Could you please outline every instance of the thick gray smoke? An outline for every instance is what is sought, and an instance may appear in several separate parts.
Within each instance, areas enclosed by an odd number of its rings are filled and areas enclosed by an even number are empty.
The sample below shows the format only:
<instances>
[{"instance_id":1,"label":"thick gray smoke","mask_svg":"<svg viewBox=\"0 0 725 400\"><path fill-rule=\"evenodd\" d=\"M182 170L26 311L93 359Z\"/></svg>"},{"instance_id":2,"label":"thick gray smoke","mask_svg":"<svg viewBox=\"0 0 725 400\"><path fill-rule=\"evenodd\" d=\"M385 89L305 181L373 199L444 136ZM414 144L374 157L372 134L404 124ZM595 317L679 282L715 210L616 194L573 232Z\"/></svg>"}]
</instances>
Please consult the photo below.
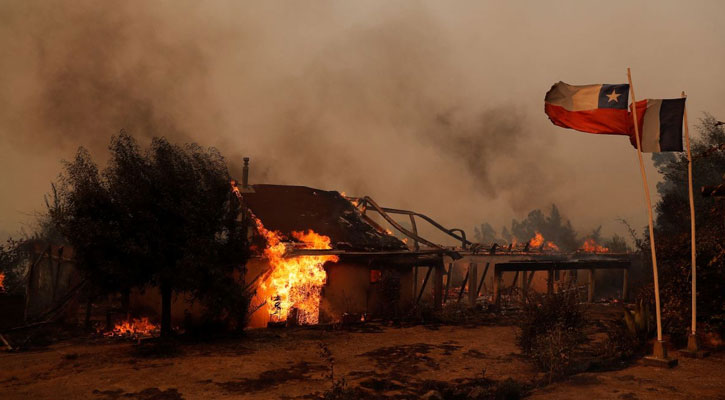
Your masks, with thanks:
<instances>
[{"instance_id":1,"label":"thick gray smoke","mask_svg":"<svg viewBox=\"0 0 725 400\"><path fill-rule=\"evenodd\" d=\"M70 159L78 146L85 146L103 164L110 136L123 128L144 142L157 134L178 142L193 141L218 148L228 158L232 172L239 176L242 155L252 157L251 182L298 184L370 195L385 205L415 209L439 218L445 224L469 229L485 219L499 226L535 207L547 207L555 201L572 220L584 215L588 225L642 213L629 205L641 201L634 160L627 152L606 171L591 164L611 162L606 153L620 145L615 139L596 139L602 155L578 151L593 148L591 139L550 126L541 112L543 95L552 82L563 78L590 84L591 75L573 71L547 48L553 38L532 33L552 25L527 16L549 12L546 7L513 5L506 7L463 2L444 7L438 2L391 5L387 2L242 2L230 1L107 2L87 1L6 1L0 4L0 182L7 192L0 199L0 230L15 231L33 210L42 208L42 196L60 171L60 159ZM591 203L604 194L596 182L612 178L626 196L592 213ZM609 80L609 69L596 75ZM569 147L561 146L567 134Z\"/></svg>"}]
</instances>

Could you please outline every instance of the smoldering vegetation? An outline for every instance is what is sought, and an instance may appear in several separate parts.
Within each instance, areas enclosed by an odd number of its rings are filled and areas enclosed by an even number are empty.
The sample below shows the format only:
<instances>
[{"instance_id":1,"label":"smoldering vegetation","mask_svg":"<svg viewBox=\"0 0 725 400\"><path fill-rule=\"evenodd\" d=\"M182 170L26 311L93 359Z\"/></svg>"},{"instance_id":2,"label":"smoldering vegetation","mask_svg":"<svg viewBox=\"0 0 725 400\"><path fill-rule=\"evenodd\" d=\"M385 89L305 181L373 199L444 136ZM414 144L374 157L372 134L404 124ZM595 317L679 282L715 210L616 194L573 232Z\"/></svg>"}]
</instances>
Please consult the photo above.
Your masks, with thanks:
<instances>
[{"instance_id":1,"label":"smoldering vegetation","mask_svg":"<svg viewBox=\"0 0 725 400\"><path fill-rule=\"evenodd\" d=\"M161 135L173 142L193 142L218 147L227 159L233 174L239 174L241 156L253 156L252 181L307 185L371 195L389 205L419 209L456 225L483 213L482 206L501 207L518 214L554 200L560 181L569 174L556 164L546 149L554 145L538 138L521 108L496 101L495 90L480 94L476 77L462 71L460 54L451 48L454 39L425 5L401 6L372 15L364 21L355 7L323 2L315 5L272 4L250 7L232 3L203 4L194 2L153 3L129 2L111 4L82 1L70 6L61 2L4 2L0 38L6 62L0 82L0 119L5 142L0 151L15 157L70 158L80 144L101 155L111 135L123 129L144 142ZM42 189L57 174L59 165L47 164L41 170L17 171L19 181L43 181L35 186ZM444 196L459 203L454 207L444 204ZM26 203L41 194L26 192ZM546 164L549 173L531 173Z\"/></svg>"}]
</instances>

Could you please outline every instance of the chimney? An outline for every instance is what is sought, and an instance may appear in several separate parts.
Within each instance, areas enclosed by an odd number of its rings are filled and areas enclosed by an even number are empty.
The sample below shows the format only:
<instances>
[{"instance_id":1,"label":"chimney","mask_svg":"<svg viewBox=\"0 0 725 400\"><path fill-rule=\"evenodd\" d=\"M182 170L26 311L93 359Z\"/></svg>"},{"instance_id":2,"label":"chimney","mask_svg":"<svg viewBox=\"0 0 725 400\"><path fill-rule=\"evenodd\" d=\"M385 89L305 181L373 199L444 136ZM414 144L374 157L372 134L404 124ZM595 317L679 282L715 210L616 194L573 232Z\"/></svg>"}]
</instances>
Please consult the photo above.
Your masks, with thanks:
<instances>
[{"instance_id":1,"label":"chimney","mask_svg":"<svg viewBox=\"0 0 725 400\"><path fill-rule=\"evenodd\" d=\"M254 190L251 186L250 188L248 180L249 178L249 162L250 158L248 157L244 157L243 160L242 182L241 193L254 193Z\"/></svg>"},{"instance_id":2,"label":"chimney","mask_svg":"<svg viewBox=\"0 0 725 400\"><path fill-rule=\"evenodd\" d=\"M249 164L250 157L244 157L243 160L244 164L243 165L242 188L247 190L248 186Z\"/></svg>"}]
</instances>

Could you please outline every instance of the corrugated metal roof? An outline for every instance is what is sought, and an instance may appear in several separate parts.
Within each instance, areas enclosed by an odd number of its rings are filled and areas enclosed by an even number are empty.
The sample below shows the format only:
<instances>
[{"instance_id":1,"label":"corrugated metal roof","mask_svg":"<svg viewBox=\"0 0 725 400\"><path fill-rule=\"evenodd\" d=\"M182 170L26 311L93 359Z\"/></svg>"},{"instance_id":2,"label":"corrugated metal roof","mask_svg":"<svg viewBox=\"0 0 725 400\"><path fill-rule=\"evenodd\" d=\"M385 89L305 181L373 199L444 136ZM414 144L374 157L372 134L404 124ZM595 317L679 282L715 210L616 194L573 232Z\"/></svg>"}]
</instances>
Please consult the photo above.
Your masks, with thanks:
<instances>
[{"instance_id":1,"label":"corrugated metal roof","mask_svg":"<svg viewBox=\"0 0 725 400\"><path fill-rule=\"evenodd\" d=\"M258 184L252 185L253 193L242 193L244 203L262 222L267 229L277 231L289 238L292 231L305 231L310 229L319 234L330 237L333 249L364 251L397 250L407 250L407 246L397 238L377 229L347 200L336 191L328 191L301 186Z\"/></svg>"}]
</instances>

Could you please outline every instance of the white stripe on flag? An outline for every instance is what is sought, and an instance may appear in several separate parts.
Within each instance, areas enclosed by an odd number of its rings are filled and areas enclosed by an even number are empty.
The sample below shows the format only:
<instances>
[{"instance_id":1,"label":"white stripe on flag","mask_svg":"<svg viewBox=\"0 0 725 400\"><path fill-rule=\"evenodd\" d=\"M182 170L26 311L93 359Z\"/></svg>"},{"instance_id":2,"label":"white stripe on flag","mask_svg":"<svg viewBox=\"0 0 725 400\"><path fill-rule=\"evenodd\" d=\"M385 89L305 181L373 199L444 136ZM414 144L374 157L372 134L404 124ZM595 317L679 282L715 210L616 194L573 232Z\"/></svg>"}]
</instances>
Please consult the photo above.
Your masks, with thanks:
<instances>
[{"instance_id":1,"label":"white stripe on flag","mask_svg":"<svg viewBox=\"0 0 725 400\"><path fill-rule=\"evenodd\" d=\"M642 152L660 152L660 111L662 100L660 99L647 99L647 103L643 121L642 144Z\"/></svg>"},{"instance_id":2,"label":"white stripe on flag","mask_svg":"<svg viewBox=\"0 0 725 400\"><path fill-rule=\"evenodd\" d=\"M587 85L570 85L563 82L559 82L553 86L546 96L545 101L551 104L560 106L569 111L575 111L594 110L598 108L599 98L599 94L602 86L601 84Z\"/></svg>"}]
</instances>

